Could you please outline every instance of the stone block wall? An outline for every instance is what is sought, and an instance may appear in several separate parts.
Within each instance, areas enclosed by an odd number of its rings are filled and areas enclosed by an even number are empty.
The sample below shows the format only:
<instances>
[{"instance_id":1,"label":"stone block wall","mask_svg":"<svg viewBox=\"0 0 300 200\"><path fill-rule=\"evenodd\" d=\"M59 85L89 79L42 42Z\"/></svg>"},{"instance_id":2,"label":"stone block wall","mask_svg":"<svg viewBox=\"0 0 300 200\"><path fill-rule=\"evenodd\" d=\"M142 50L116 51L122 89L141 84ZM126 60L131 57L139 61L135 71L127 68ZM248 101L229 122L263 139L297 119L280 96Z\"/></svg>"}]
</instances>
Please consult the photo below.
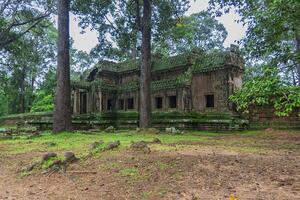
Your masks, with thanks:
<instances>
[{"instance_id":1,"label":"stone block wall","mask_svg":"<svg viewBox=\"0 0 300 200\"><path fill-rule=\"evenodd\" d=\"M275 115L275 110L274 108L266 107L254 107L250 109L251 113L246 116L249 120L250 124L250 127L255 129L266 128L280 128L284 129L289 128L293 128L300 129L300 118L299 114L300 112L300 108L297 109L288 116L286 117L279 117Z\"/></svg>"}]
</instances>

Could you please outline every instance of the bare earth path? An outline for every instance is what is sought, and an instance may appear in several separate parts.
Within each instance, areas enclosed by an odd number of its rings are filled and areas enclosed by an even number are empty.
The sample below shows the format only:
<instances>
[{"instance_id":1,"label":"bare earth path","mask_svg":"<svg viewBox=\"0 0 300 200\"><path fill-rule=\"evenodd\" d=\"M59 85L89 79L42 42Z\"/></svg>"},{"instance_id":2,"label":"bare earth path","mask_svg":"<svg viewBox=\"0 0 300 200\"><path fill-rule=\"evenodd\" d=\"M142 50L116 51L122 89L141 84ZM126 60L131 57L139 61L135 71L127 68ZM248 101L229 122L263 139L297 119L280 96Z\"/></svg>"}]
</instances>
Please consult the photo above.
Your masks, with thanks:
<instances>
[{"instance_id":1,"label":"bare earth path","mask_svg":"<svg viewBox=\"0 0 300 200\"><path fill-rule=\"evenodd\" d=\"M70 166L65 173L57 173L50 175L36 174L21 178L18 170L33 159L43 154L42 152L35 152L13 155L6 155L0 154L0 199L24 199L28 200L41 199L61 200L72 199L76 200L121 199L185 199L189 200L204 199L229 199L231 193L240 200L248 199L255 200L295 200L300 199L300 131L288 132L275 131L262 138L256 136L242 137L238 135L230 135L217 138L208 142L179 142L160 148L156 145L150 146L153 151L147 155L128 149L105 152L95 157L80 161ZM253 151L247 148L240 148L250 140L252 146L263 143L265 144L261 151ZM227 143L227 141L235 141L235 143ZM0 150L6 147L0 145Z\"/></svg>"}]
</instances>

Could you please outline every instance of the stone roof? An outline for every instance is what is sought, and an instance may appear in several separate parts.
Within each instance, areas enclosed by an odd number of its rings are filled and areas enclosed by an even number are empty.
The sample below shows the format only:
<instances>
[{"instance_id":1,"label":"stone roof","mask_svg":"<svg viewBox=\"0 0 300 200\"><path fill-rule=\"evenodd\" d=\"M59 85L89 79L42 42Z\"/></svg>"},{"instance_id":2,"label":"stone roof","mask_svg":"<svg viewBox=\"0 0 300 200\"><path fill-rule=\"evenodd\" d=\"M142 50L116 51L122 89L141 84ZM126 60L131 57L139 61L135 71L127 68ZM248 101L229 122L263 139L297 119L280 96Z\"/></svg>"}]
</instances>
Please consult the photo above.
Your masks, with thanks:
<instances>
[{"instance_id":1,"label":"stone roof","mask_svg":"<svg viewBox=\"0 0 300 200\"><path fill-rule=\"evenodd\" d=\"M244 64L244 61L239 52L237 51L235 45L228 50L224 51L220 50L215 50L208 52L199 51L197 52L181 54L174 56L169 57L157 56L152 56L152 71L156 71L172 69L177 67L184 66L193 66L193 71L205 71L214 70L217 68L223 68L225 64L242 68ZM138 70L140 69L141 61L138 59L135 60L131 59L123 62L117 62L104 60L97 63L93 70L98 69L97 72L106 71L104 72L123 73Z\"/></svg>"},{"instance_id":2,"label":"stone roof","mask_svg":"<svg viewBox=\"0 0 300 200\"><path fill-rule=\"evenodd\" d=\"M206 52L199 50L193 51L189 53L181 54L175 56L167 57L157 55L153 55L151 59L152 63L152 72L156 72L159 73L166 70L173 70L184 67L190 68L192 73L198 73L218 70L229 67L234 67L238 69L243 69L244 65L244 61L239 52L237 46L231 46L230 49L224 50L214 50ZM135 60L131 59L123 62L117 62L105 60L99 61L92 70L90 70L89 74L86 78L86 81L91 82L91 81L95 82L97 74L101 73L112 74L135 73L140 70L141 61L138 59ZM162 83L158 85L164 85Z\"/></svg>"},{"instance_id":3,"label":"stone roof","mask_svg":"<svg viewBox=\"0 0 300 200\"><path fill-rule=\"evenodd\" d=\"M179 66L192 65L191 60L193 56L190 54L182 54L170 57L165 57L153 56L152 59L152 71L157 71L161 70L174 68ZM131 59L126 61L120 62L109 61L103 60L105 61L100 61L96 64L95 68L99 69L99 71L108 71L120 73L128 71L136 70L140 70L141 63L140 59Z\"/></svg>"}]
</instances>

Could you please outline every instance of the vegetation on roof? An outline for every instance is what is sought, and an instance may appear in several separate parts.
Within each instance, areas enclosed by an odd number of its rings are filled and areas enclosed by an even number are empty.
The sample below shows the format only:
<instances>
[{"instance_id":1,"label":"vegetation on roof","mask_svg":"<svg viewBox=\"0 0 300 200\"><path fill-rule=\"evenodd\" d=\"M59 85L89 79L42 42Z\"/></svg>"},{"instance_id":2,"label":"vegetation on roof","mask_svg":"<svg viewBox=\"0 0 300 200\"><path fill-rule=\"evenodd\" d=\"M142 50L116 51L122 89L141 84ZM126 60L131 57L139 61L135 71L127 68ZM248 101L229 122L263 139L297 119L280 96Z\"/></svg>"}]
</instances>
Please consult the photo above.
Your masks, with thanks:
<instances>
[{"instance_id":1,"label":"vegetation on roof","mask_svg":"<svg viewBox=\"0 0 300 200\"><path fill-rule=\"evenodd\" d=\"M151 82L151 86L152 90L169 89L175 88L179 86L190 84L192 75L193 72L197 72L208 71L223 68L226 61L227 62L234 63L236 60L238 65L241 59L239 55L235 55L235 58L231 58L233 55L228 51L214 50L209 52L195 51L170 57L157 56L153 56L152 61L152 70L154 71L168 69L175 67L188 65L192 66L185 73L180 75L173 79L168 79L156 81ZM72 86L76 88L86 89L90 89L94 90L97 88L104 90L111 91L119 90L117 91L131 91L138 90L139 86L138 82L136 81L130 83L119 85L103 82L105 81L97 79L91 82L82 80L78 81L72 81ZM137 69L140 64L140 60L128 60L121 63L117 63L110 61L102 61L98 63L98 67L103 70L107 70L117 72L123 72L131 70Z\"/></svg>"},{"instance_id":2,"label":"vegetation on roof","mask_svg":"<svg viewBox=\"0 0 300 200\"><path fill-rule=\"evenodd\" d=\"M91 90L95 91L96 89L100 89L106 91L118 91L122 92L131 91L135 91L139 89L139 83L138 81L134 81L127 83L118 85L114 84L107 83L103 81L99 80L97 80L92 82L80 81L72 81L71 85L72 85L73 88L77 88ZM151 82L151 88L153 91L165 89L174 89L178 87L190 84L191 78L191 73L192 72L188 71L187 72L173 79L166 79L162 80L154 81Z\"/></svg>"},{"instance_id":3,"label":"vegetation on roof","mask_svg":"<svg viewBox=\"0 0 300 200\"><path fill-rule=\"evenodd\" d=\"M225 62L228 62L232 64L238 64L238 65L242 63L242 59L237 54L233 59L232 56L228 50L224 51L220 50L215 50L207 52L201 51L197 50L199 51L195 51L177 55L176 56L168 57L156 55L152 56L152 71L156 71L160 70L169 69L180 66L191 65L193 66L193 71L204 71L212 69L224 67ZM119 63L108 61L100 61L97 65L100 69L105 70L116 72L123 72L131 70L139 69L140 64L141 66L141 61L137 59L132 59Z\"/></svg>"},{"instance_id":4,"label":"vegetation on roof","mask_svg":"<svg viewBox=\"0 0 300 200\"><path fill-rule=\"evenodd\" d=\"M182 66L186 65L191 64L191 60L192 54L188 53L184 54L182 54L170 57L153 57L152 60L152 69L153 71L167 69L175 67Z\"/></svg>"},{"instance_id":5,"label":"vegetation on roof","mask_svg":"<svg viewBox=\"0 0 300 200\"><path fill-rule=\"evenodd\" d=\"M218 50L214 50L216 51L206 52L204 53L196 59L194 64L193 65L193 71L204 71L208 69L223 68L226 60L227 54L228 56L227 52L222 51Z\"/></svg>"},{"instance_id":6,"label":"vegetation on roof","mask_svg":"<svg viewBox=\"0 0 300 200\"><path fill-rule=\"evenodd\" d=\"M152 56L152 69L153 71L166 69L184 65L191 64L191 61L194 56L195 58L195 54L191 53L184 53L186 54L182 54L170 57L158 56ZM131 59L120 63L118 63L110 61L103 61L99 62L96 66L103 70L106 70L116 72L121 72L138 69L142 62L138 59Z\"/></svg>"}]
</instances>

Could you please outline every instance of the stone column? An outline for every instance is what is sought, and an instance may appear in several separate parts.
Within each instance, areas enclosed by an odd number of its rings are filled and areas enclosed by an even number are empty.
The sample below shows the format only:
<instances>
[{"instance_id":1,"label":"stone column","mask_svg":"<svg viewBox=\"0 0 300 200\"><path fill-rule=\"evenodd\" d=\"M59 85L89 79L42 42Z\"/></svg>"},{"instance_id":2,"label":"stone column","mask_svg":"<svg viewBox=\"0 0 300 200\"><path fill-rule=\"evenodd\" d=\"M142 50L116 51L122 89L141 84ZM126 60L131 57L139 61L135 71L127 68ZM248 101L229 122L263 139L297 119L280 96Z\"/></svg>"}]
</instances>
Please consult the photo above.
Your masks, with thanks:
<instances>
[{"instance_id":1,"label":"stone column","mask_svg":"<svg viewBox=\"0 0 300 200\"><path fill-rule=\"evenodd\" d=\"M74 94L73 98L74 97L73 112L75 114L79 114L80 112L80 98L79 94L80 95L78 90L76 90L78 89L74 90Z\"/></svg>"},{"instance_id":2,"label":"stone column","mask_svg":"<svg viewBox=\"0 0 300 200\"><path fill-rule=\"evenodd\" d=\"M98 94L99 102L98 107L99 107L98 111L101 112L102 112L102 91L99 91Z\"/></svg>"}]
</instances>

